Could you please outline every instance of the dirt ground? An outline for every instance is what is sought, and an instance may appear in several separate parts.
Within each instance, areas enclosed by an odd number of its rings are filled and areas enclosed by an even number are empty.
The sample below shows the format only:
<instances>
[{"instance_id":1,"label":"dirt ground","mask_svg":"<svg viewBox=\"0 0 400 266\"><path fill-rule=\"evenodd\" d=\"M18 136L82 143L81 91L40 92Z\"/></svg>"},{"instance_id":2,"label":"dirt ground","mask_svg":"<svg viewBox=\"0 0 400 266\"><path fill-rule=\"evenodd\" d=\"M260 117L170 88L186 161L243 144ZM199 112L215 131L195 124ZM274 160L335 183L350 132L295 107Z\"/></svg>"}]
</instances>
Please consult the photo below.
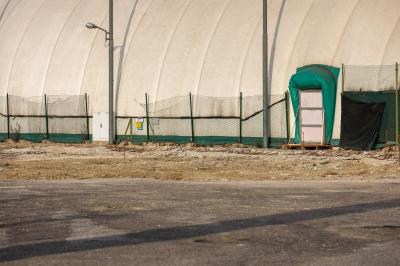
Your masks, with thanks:
<instances>
[{"instance_id":1,"label":"dirt ground","mask_svg":"<svg viewBox=\"0 0 400 266\"><path fill-rule=\"evenodd\" d=\"M250 180L362 180L393 179L400 178L400 165L398 161L398 153L390 149L368 152L340 150L286 150L272 149L268 150L239 145L232 145L207 147L192 145L160 144L124 145L113 146L92 144L74 145L47 143L36 144L25 142L8 142L0 144L0 179L69 179L108 178L150 178L168 180L223 181Z\"/></svg>"},{"instance_id":2,"label":"dirt ground","mask_svg":"<svg viewBox=\"0 0 400 266\"><path fill-rule=\"evenodd\" d=\"M390 150L369 152L338 150L315 151L260 149L238 145L203 147L192 145L154 144L109 146L92 144L72 145L49 143L35 144L23 142L17 143L0 143L0 264L17 265L325 265L400 265L398 248L400 244L400 199L400 169L396 153Z\"/></svg>"}]
</instances>

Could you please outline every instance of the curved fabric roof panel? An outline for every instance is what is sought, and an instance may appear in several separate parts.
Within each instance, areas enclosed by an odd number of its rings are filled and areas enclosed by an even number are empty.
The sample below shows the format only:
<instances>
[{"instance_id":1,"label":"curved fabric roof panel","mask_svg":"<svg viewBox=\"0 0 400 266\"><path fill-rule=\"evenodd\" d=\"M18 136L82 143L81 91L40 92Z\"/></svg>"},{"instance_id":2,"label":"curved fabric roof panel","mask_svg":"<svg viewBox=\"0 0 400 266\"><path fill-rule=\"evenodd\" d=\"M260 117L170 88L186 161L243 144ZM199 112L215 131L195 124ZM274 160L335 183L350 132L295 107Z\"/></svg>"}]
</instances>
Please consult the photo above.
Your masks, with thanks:
<instances>
[{"instance_id":1,"label":"curved fabric roof panel","mask_svg":"<svg viewBox=\"0 0 400 266\"><path fill-rule=\"evenodd\" d=\"M117 110L119 115L142 114L143 110L144 94L149 93L152 102L190 93L219 97L236 97L242 90L245 96L260 95L262 91L262 0L115 0L115 72ZM0 95L38 96L44 94L72 95L86 93L90 95L92 111L107 111L108 80L107 71L107 50L104 44L104 33L95 30L89 31L84 27L88 20L104 27L108 27L108 0L0 0L0 84ZM269 0L269 38L272 75L271 94L281 94L286 90L291 76L301 66L311 64L322 64L339 66L343 63L360 65L391 64L400 60L400 12L400 1L396 0Z\"/></svg>"}]
</instances>

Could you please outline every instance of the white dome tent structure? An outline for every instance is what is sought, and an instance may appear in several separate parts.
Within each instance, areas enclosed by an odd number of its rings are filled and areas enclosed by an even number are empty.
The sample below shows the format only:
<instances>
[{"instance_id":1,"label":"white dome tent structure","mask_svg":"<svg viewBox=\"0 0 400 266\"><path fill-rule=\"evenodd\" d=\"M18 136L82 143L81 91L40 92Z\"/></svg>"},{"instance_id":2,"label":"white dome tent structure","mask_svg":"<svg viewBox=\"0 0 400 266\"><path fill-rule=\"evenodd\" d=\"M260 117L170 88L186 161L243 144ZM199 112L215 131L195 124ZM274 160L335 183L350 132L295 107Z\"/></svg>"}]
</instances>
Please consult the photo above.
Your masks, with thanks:
<instances>
[{"instance_id":1,"label":"white dome tent structure","mask_svg":"<svg viewBox=\"0 0 400 266\"><path fill-rule=\"evenodd\" d=\"M263 0L114 0L114 91L117 139L121 140L127 135L132 135L133 141L164 141L208 143L233 143L262 144L263 128L262 112L263 72ZM108 1L100 0L0 0L0 99L0 138L23 138L36 141L46 138L57 141L79 142L92 136L93 113L108 113L108 57L102 32L86 30L87 21L108 29ZM287 93L290 79L298 68L309 65L326 65L341 69L337 83L337 92L331 144L337 145L341 134L341 94L353 93L353 99L360 99L355 93L379 92L384 93L398 93L396 64L400 59L400 0L268 0L268 18L270 89L270 131L271 143L277 145L286 143L293 135L296 116ZM382 126L389 137L380 138L381 142L397 141L398 132L393 132L393 126Z\"/></svg>"}]
</instances>

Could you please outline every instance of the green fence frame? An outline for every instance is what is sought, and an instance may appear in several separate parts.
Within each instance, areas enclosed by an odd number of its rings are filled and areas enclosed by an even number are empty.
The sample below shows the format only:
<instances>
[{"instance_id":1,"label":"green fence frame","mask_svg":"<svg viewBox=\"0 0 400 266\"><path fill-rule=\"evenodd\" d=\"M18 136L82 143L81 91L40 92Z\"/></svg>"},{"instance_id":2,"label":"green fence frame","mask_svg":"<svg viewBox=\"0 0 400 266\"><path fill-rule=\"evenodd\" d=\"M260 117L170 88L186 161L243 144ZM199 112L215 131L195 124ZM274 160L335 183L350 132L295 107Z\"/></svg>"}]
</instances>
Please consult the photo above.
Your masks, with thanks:
<instances>
[{"instance_id":1,"label":"green fence frame","mask_svg":"<svg viewBox=\"0 0 400 266\"><path fill-rule=\"evenodd\" d=\"M9 95L7 92L6 97L6 104L7 120L7 138L10 139L10 116L9 101Z\"/></svg>"},{"instance_id":2,"label":"green fence frame","mask_svg":"<svg viewBox=\"0 0 400 266\"><path fill-rule=\"evenodd\" d=\"M240 92L239 99L239 116L239 143L242 144L243 142L243 94L244 93Z\"/></svg>"},{"instance_id":3,"label":"green fence frame","mask_svg":"<svg viewBox=\"0 0 400 266\"><path fill-rule=\"evenodd\" d=\"M194 124L193 107L193 101L192 94L190 91L189 95L190 115L191 131L191 142L194 143L195 143L195 131Z\"/></svg>"},{"instance_id":4,"label":"green fence frame","mask_svg":"<svg viewBox=\"0 0 400 266\"><path fill-rule=\"evenodd\" d=\"M188 119L190 122L191 136L155 136L154 141L163 142L187 143L189 142L201 144L223 144L240 143L254 145L262 145L262 137L247 137L243 136L243 122L262 112L262 110L247 118L243 117L244 113L243 106L243 92L239 92L239 116L223 117L195 117L193 107L193 94L189 92L189 102L190 112L187 117L177 117L180 119ZM87 140L91 141L90 126L90 120L94 117L89 114L89 96L86 92L84 95L84 110L85 114L82 116L67 115L62 117L69 118L80 118L85 119L85 132L82 134L72 134L50 133L50 119L58 116L52 116L49 112L49 99L52 95L43 94L44 103L43 114L35 115L19 115L10 113L10 95L7 94L6 107L7 115L7 134L3 133L5 139L11 139L11 118L16 117L35 118L44 119L45 125L45 133L20 133L21 139L25 139L36 142L40 142L44 139L68 143L81 143ZM220 119L218 118L237 120L239 123L239 131L237 136L196 136L195 123L195 119ZM148 142L152 140L150 135L151 125L151 119L155 118L166 119L168 117L151 117L149 111L149 94L145 93L145 100L146 116L145 118L147 131L145 135L134 135L133 142ZM270 143L276 143L278 145L286 142L288 140L280 139L269 139ZM117 135L117 139L124 139L124 135ZM288 101L287 96L281 101ZM120 116L116 116L116 118L127 118ZM129 119L139 118L133 116ZM177 118L171 117L168 119L177 119ZM287 113L285 118L288 119Z\"/></svg>"},{"instance_id":5,"label":"green fence frame","mask_svg":"<svg viewBox=\"0 0 400 266\"><path fill-rule=\"evenodd\" d=\"M89 111L89 102L87 93L85 93L85 106L86 122L86 127L87 135L86 137L89 142L90 139L90 128Z\"/></svg>"},{"instance_id":6,"label":"green fence frame","mask_svg":"<svg viewBox=\"0 0 400 266\"><path fill-rule=\"evenodd\" d=\"M400 95L399 78L399 65L397 61L395 64L395 74L394 72L395 78L395 90L394 88L395 94L395 144L397 146L400 152L400 140L399 118L399 99ZM342 95L346 92L345 90L346 70L346 65L342 63ZM377 144L376 147L380 147L383 145L381 144ZM399 163L400 161L400 153L399 154Z\"/></svg>"},{"instance_id":7,"label":"green fence frame","mask_svg":"<svg viewBox=\"0 0 400 266\"><path fill-rule=\"evenodd\" d=\"M81 116L77 115L53 116L48 112L49 98L50 96L46 94L43 95L44 103L43 114L35 115L27 115L11 114L10 109L10 96L7 92L6 97L6 108L7 128L7 133L0 133L0 135L4 136L3 139L9 139L14 138L23 139L34 142L40 142L45 139L57 142L72 143L82 143L85 139L90 141L91 137L89 127L90 120L93 116L89 115L89 108L88 95L79 95L85 97L85 115ZM49 118L77 118L86 119L86 131L83 135L81 134L55 133L50 133L49 126L50 123ZM45 133L37 133L33 132L29 133L18 133L18 137L14 136L11 131L11 120L13 117L28 118L33 118L44 119L45 123Z\"/></svg>"},{"instance_id":8,"label":"green fence frame","mask_svg":"<svg viewBox=\"0 0 400 266\"><path fill-rule=\"evenodd\" d=\"M248 120L262 112L262 110L255 113L249 117L245 118L243 116L243 92L239 92L239 116L220 116L200 117L194 116L193 103L193 98L194 96L190 91L188 99L189 112L187 116L171 117L167 117L151 116L149 110L149 94L145 92L145 107L146 115L145 117L139 116L117 116L116 119L127 119L144 118L146 122L146 135L132 135L132 142L136 143L153 141L158 142L192 143L204 145L241 143L251 145L262 145L262 137L243 137L243 122ZM196 119L228 119L237 120L239 123L239 131L237 136L196 136L195 123ZM151 121L153 119L178 119L189 120L190 124L190 136L170 135L154 135L154 137L150 137ZM269 109L278 104L285 104L285 108L286 112L285 117L287 126L286 130L287 138L270 138L268 142L272 144L272 147L276 147L287 143L290 136L289 113L289 98L286 92L284 98L272 104ZM126 135L117 135L117 141L126 140Z\"/></svg>"},{"instance_id":9,"label":"green fence frame","mask_svg":"<svg viewBox=\"0 0 400 266\"><path fill-rule=\"evenodd\" d=\"M399 93L398 78L399 78L398 74L399 74L398 68L398 64L396 61L396 83L395 87L396 95L396 115L396 145L399 145L399 137L400 139L399 132ZM400 162L400 157L399 160Z\"/></svg>"},{"instance_id":10,"label":"green fence frame","mask_svg":"<svg viewBox=\"0 0 400 266\"><path fill-rule=\"evenodd\" d=\"M45 119L46 135L46 139L49 139L49 124L48 107L48 103L47 99L48 99L46 94L44 94L45 110Z\"/></svg>"}]
</instances>

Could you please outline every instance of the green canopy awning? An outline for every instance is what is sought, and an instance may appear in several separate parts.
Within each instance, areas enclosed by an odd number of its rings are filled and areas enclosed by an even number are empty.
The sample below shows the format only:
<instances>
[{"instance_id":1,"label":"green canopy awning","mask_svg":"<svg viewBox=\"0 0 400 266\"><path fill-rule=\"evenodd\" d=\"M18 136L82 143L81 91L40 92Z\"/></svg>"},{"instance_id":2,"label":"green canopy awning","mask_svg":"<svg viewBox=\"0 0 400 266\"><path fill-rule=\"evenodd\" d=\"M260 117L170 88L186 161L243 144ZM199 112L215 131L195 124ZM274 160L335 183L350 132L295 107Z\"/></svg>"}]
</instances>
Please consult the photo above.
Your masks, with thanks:
<instances>
[{"instance_id":1,"label":"green canopy awning","mask_svg":"<svg viewBox=\"0 0 400 266\"><path fill-rule=\"evenodd\" d=\"M289 90L292 104L296 119L295 143L300 143L300 136L299 113L299 90L321 89L322 91L325 125L325 142L330 143L332 139L333 125L334 121L338 78L341 69L324 65L309 65L297 69L297 72L291 78L289 84Z\"/></svg>"}]
</instances>

